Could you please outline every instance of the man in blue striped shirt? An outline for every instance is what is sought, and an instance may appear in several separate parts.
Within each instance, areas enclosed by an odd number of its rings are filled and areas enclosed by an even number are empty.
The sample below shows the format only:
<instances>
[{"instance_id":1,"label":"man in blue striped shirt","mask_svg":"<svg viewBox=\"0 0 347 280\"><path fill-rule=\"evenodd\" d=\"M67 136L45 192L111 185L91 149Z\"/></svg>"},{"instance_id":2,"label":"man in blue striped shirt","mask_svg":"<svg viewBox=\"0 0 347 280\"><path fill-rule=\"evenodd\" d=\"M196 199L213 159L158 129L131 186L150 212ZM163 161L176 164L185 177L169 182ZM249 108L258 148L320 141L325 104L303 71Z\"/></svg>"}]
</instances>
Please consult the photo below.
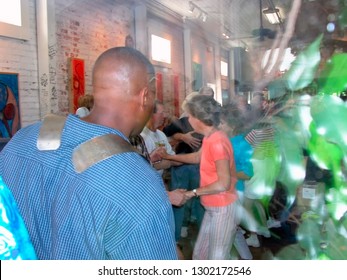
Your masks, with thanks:
<instances>
[{"instance_id":1,"label":"man in blue striped shirt","mask_svg":"<svg viewBox=\"0 0 347 280\"><path fill-rule=\"evenodd\" d=\"M20 130L6 146L0 155L0 173L15 197L39 259L177 259L172 209L162 181L159 175L142 156L135 152L126 149L120 153L112 151L113 143L105 141L118 137L127 144L129 136L136 135L140 133L152 113L155 95L154 69L148 59L135 49L126 47L116 47L106 51L97 59L93 71L93 85L94 107L89 115L81 119L75 115L68 115L64 121L39 122Z\"/></svg>"}]
</instances>

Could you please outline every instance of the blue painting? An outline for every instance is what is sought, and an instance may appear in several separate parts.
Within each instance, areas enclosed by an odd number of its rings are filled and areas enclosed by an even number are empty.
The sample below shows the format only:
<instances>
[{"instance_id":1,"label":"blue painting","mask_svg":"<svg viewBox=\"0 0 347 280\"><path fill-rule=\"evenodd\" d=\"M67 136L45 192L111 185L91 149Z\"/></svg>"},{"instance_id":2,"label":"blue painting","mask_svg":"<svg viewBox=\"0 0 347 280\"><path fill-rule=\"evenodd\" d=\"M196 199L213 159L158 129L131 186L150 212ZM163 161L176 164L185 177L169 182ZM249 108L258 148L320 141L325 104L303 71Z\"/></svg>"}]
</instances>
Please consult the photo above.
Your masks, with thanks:
<instances>
[{"instance_id":1,"label":"blue painting","mask_svg":"<svg viewBox=\"0 0 347 280\"><path fill-rule=\"evenodd\" d=\"M0 139L8 139L12 137L20 128L19 100L18 73L6 73L0 72Z\"/></svg>"}]
</instances>

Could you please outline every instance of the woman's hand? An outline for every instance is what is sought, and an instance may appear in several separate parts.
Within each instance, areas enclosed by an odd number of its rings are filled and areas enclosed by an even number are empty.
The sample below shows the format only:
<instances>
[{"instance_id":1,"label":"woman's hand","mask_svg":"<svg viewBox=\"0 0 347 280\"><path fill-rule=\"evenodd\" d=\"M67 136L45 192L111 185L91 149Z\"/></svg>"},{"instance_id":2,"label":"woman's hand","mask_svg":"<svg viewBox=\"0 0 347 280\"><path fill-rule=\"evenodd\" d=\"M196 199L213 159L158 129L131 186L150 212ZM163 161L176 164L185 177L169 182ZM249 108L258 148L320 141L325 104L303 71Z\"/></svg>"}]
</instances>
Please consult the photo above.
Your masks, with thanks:
<instances>
[{"instance_id":1,"label":"woman's hand","mask_svg":"<svg viewBox=\"0 0 347 280\"><path fill-rule=\"evenodd\" d=\"M160 147L158 148L157 148L150 153L150 159L152 163L158 162L162 160L161 151L161 150L165 150L166 152L165 147Z\"/></svg>"},{"instance_id":2,"label":"woman's hand","mask_svg":"<svg viewBox=\"0 0 347 280\"><path fill-rule=\"evenodd\" d=\"M194 192L192 191L187 191L186 190L185 195L187 199L188 200L195 196Z\"/></svg>"},{"instance_id":3,"label":"woman's hand","mask_svg":"<svg viewBox=\"0 0 347 280\"><path fill-rule=\"evenodd\" d=\"M160 159L168 159L169 155L166 150L166 149L162 147L157 149L155 150L157 150L157 154L162 158Z\"/></svg>"}]
</instances>

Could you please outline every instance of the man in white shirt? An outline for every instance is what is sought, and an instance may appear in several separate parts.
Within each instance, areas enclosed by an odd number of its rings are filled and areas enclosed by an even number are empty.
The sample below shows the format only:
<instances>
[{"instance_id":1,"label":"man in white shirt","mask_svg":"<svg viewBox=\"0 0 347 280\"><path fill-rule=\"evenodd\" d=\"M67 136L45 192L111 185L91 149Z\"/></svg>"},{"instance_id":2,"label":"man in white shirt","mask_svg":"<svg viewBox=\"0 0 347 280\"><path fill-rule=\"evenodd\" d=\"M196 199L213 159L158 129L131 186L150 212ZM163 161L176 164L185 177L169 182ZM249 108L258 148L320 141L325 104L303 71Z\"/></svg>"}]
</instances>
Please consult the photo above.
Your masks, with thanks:
<instances>
[{"instance_id":1,"label":"man in white shirt","mask_svg":"<svg viewBox=\"0 0 347 280\"><path fill-rule=\"evenodd\" d=\"M171 155L175 154L175 153L170 144L166 135L160 130L158 128L163 125L165 118L165 109L163 104L159 101L155 101L154 110L152 116L149 120L141 133L142 138L143 137L144 141L149 154L150 154L156 149L165 148L166 152ZM152 163L155 169L162 175L164 170L174 165L179 165L182 163L176 163L171 161L165 160L160 161Z\"/></svg>"}]
</instances>

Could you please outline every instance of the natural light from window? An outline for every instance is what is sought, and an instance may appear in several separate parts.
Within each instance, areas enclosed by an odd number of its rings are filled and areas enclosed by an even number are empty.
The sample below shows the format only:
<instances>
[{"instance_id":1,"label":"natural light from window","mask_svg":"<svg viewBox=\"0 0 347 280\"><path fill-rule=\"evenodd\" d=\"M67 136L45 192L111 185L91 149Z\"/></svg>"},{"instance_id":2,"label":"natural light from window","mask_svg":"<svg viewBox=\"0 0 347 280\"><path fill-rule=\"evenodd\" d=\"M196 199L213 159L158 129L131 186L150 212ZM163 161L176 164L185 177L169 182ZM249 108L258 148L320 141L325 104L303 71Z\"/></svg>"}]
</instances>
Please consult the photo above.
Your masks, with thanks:
<instances>
[{"instance_id":1,"label":"natural light from window","mask_svg":"<svg viewBox=\"0 0 347 280\"><path fill-rule=\"evenodd\" d=\"M221 61L221 75L224 76L228 76L228 63L227 63L223 61Z\"/></svg>"},{"instance_id":2,"label":"natural light from window","mask_svg":"<svg viewBox=\"0 0 347 280\"><path fill-rule=\"evenodd\" d=\"M22 26L21 5L21 0L0 0L0 22L2 22L18 26Z\"/></svg>"},{"instance_id":3,"label":"natural light from window","mask_svg":"<svg viewBox=\"0 0 347 280\"><path fill-rule=\"evenodd\" d=\"M152 60L153 60L166 63L171 64L171 41L155 35L151 35L151 52Z\"/></svg>"},{"instance_id":4,"label":"natural light from window","mask_svg":"<svg viewBox=\"0 0 347 280\"><path fill-rule=\"evenodd\" d=\"M289 69L291 65L291 63L295 60L295 56L291 53L291 48L286 48L285 51L283 60L280 66L280 71L283 72ZM279 50L278 48L277 48L272 51L274 52L272 58L267 67L266 71L269 73L273 67L277 59ZM262 64L262 68L264 69L268 62L271 50L267 50L264 55L263 57Z\"/></svg>"}]
</instances>

